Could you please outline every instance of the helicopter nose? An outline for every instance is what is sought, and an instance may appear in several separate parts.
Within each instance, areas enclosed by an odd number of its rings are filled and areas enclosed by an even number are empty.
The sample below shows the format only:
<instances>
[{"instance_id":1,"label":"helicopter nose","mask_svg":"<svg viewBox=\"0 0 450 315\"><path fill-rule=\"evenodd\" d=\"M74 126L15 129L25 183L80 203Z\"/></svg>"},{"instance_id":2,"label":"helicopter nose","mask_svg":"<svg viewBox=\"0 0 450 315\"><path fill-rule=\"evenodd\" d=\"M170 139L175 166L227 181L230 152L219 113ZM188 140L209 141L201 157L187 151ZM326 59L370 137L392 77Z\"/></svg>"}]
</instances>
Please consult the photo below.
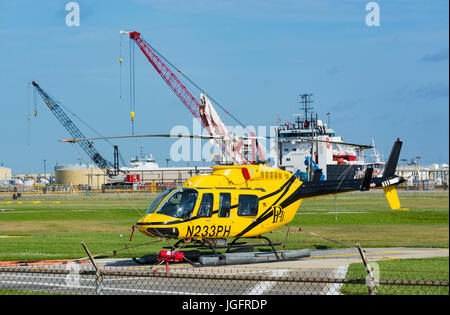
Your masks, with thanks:
<instances>
[{"instance_id":1,"label":"helicopter nose","mask_svg":"<svg viewBox=\"0 0 450 315\"><path fill-rule=\"evenodd\" d=\"M161 226L161 222L162 223L167 220L167 216L161 217L160 215L150 214L146 215L139 220L136 225L141 233L149 236L156 237L163 237L174 238L178 237L179 233L178 228L174 227Z\"/></svg>"},{"instance_id":2,"label":"helicopter nose","mask_svg":"<svg viewBox=\"0 0 450 315\"><path fill-rule=\"evenodd\" d=\"M174 238L178 237L179 233L178 228L169 228L165 226L158 226L158 223L162 223L160 221L156 220L149 215L146 215L139 220L138 220L136 224L132 226L132 231L130 237L130 242L133 236L135 228L141 233L147 236L157 238L161 237L168 238Z\"/></svg>"},{"instance_id":3,"label":"helicopter nose","mask_svg":"<svg viewBox=\"0 0 450 315\"><path fill-rule=\"evenodd\" d=\"M152 214L148 214L150 215L145 215L137 221L137 226L139 226L139 227L148 225L155 220L152 219Z\"/></svg>"}]
</instances>

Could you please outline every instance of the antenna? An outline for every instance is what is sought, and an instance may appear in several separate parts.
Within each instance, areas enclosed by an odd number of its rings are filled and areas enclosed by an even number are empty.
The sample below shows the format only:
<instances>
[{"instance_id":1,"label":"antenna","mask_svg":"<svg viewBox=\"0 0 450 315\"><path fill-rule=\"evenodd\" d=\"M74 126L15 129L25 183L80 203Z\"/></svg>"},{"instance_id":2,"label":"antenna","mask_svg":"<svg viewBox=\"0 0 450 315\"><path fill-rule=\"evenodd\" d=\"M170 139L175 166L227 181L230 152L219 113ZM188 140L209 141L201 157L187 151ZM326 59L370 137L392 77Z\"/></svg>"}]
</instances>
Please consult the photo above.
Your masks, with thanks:
<instances>
[{"instance_id":1,"label":"antenna","mask_svg":"<svg viewBox=\"0 0 450 315\"><path fill-rule=\"evenodd\" d=\"M308 112L309 110L313 110L313 108L308 105L314 102L310 99L313 94L311 93L300 94L300 104L302 104L302 108L301 108L304 112L304 123L306 123L308 125ZM298 124L300 123L300 119L299 117L297 122ZM303 128L308 126L302 126Z\"/></svg>"},{"instance_id":2,"label":"antenna","mask_svg":"<svg viewBox=\"0 0 450 315\"><path fill-rule=\"evenodd\" d=\"M308 106L309 104L313 102L310 98L313 94L312 93L308 94L307 93L300 95L301 99L300 102L303 106L303 108L305 115L305 119L307 119L308 115L308 110L312 110L313 108Z\"/></svg>"}]
</instances>

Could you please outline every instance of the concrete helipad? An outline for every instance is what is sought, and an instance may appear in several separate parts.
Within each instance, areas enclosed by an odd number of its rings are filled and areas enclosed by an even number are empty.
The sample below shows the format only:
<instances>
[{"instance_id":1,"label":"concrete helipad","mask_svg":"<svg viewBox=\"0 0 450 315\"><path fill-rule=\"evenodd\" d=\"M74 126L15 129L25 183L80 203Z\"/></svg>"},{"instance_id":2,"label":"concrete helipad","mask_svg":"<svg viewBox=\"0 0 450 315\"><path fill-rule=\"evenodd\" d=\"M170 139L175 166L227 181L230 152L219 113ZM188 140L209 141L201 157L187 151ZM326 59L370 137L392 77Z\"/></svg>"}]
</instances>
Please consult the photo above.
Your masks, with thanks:
<instances>
[{"instance_id":1,"label":"concrete helipad","mask_svg":"<svg viewBox=\"0 0 450 315\"><path fill-rule=\"evenodd\" d=\"M314 249L310 250L311 255L309 258L305 258L293 261L278 261L263 263L259 263L247 265L232 265L229 267L249 267L273 269L283 269L287 268L302 269L333 269L343 265L362 262L359 252L356 248L342 248L340 249ZM449 249L445 248L416 248L396 247L394 248L363 248L367 260L372 261L391 259L421 258L440 257L449 256ZM115 267L140 266L136 262L130 259L100 259L96 261L101 266ZM182 266L190 266L187 264L182 264ZM218 266L221 268L228 266Z\"/></svg>"},{"instance_id":2,"label":"concrete helipad","mask_svg":"<svg viewBox=\"0 0 450 315\"><path fill-rule=\"evenodd\" d=\"M303 268L326 269L336 268L343 265L347 265L353 263L358 263L362 262L360 254L356 248L344 248L340 249L326 249L310 250L311 257L295 261L277 262L270 263L272 269L276 266L280 268ZM368 261L373 261L391 259L424 258L449 256L449 249L445 248L413 248L397 247L395 248L363 248L364 254ZM258 264L259 266L263 266L265 264Z\"/></svg>"}]
</instances>

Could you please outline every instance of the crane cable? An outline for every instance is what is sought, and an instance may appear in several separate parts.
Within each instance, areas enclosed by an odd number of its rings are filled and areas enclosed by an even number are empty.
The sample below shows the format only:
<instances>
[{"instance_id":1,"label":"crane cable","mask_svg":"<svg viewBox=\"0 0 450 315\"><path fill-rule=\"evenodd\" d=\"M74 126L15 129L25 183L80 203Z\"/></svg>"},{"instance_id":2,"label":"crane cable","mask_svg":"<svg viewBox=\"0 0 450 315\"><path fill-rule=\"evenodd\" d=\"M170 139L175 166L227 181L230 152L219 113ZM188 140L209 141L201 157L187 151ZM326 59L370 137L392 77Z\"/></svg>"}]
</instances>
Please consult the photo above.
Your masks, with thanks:
<instances>
[{"instance_id":1,"label":"crane cable","mask_svg":"<svg viewBox=\"0 0 450 315\"><path fill-rule=\"evenodd\" d=\"M37 100L36 91L37 90L33 89L33 99L34 113L34 117L37 117Z\"/></svg>"},{"instance_id":2,"label":"crane cable","mask_svg":"<svg viewBox=\"0 0 450 315\"><path fill-rule=\"evenodd\" d=\"M135 48L133 44L131 37L130 40L130 91L130 110L132 129L132 135L134 135L135 112L135 57Z\"/></svg>"},{"instance_id":3,"label":"crane cable","mask_svg":"<svg viewBox=\"0 0 450 315\"><path fill-rule=\"evenodd\" d=\"M34 96L33 94L33 99L31 98L30 93L30 88L31 88L30 84L28 84L27 97L28 101L27 116L27 145L30 146L31 144L31 109L32 105L31 102L34 102Z\"/></svg>"},{"instance_id":4,"label":"crane cable","mask_svg":"<svg viewBox=\"0 0 450 315\"><path fill-rule=\"evenodd\" d=\"M122 98L122 64L123 60L122 55L122 36L120 36L120 40L119 57L120 70L119 81L119 96L121 100Z\"/></svg>"},{"instance_id":5,"label":"crane cable","mask_svg":"<svg viewBox=\"0 0 450 315\"><path fill-rule=\"evenodd\" d=\"M37 103L36 90L32 88L30 82L28 82L27 96L27 100L28 104L26 113L27 119L27 145L31 147L31 119L34 113L34 117L37 117L37 112L38 114L37 107ZM30 92L30 89L32 89L32 92Z\"/></svg>"}]
</instances>

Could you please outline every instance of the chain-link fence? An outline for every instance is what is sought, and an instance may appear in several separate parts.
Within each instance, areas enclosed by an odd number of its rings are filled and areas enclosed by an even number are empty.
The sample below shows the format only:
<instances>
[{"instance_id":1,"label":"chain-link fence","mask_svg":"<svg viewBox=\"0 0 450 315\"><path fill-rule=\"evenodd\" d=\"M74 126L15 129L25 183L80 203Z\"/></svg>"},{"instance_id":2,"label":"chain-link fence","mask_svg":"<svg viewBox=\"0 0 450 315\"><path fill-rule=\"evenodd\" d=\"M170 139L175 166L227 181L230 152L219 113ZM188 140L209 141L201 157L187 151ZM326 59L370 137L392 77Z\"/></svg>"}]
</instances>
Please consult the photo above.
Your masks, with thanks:
<instances>
[{"instance_id":1,"label":"chain-link fence","mask_svg":"<svg viewBox=\"0 0 450 315\"><path fill-rule=\"evenodd\" d=\"M58 294L81 295L245 295L357 295L373 294L394 295L430 295L449 295L448 272L436 274L411 270L383 270L374 280L363 276L357 276L345 266L334 269L277 269L268 267L260 268L251 266L243 267L224 266L195 268L188 265L171 265L168 270L165 266L138 266L102 267L97 270L89 263L75 263L71 262L64 265L42 266L37 265L0 267L0 294Z\"/></svg>"}]
</instances>

